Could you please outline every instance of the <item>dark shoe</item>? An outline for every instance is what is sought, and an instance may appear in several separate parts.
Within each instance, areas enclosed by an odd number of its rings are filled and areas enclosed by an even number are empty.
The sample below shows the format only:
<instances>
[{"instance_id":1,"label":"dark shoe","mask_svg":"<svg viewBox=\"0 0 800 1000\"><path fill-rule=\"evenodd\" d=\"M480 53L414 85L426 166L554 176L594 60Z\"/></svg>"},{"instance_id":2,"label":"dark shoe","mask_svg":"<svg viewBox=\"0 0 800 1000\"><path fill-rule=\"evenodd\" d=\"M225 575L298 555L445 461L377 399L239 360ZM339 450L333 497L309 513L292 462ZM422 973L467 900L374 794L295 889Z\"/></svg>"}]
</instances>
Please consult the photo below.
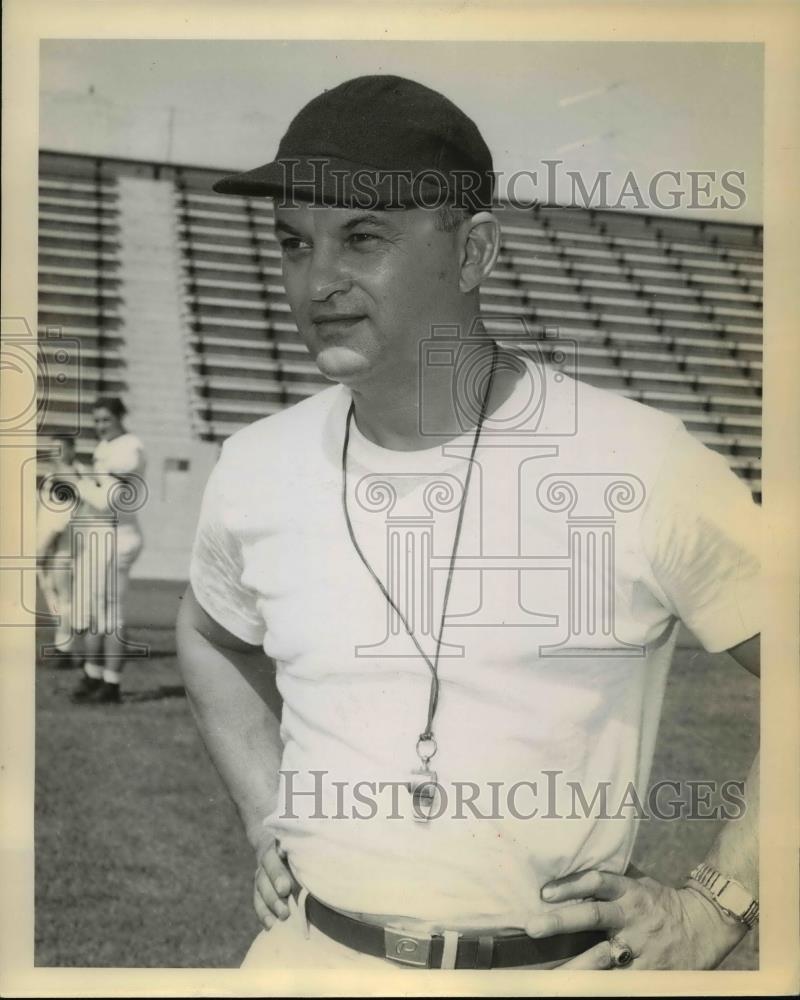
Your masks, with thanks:
<instances>
[{"instance_id":1,"label":"dark shoe","mask_svg":"<svg viewBox=\"0 0 800 1000\"><path fill-rule=\"evenodd\" d=\"M58 656L54 662L54 668L59 671L71 670L81 666L81 659L70 654L66 653Z\"/></svg>"},{"instance_id":2,"label":"dark shoe","mask_svg":"<svg viewBox=\"0 0 800 1000\"><path fill-rule=\"evenodd\" d=\"M92 704L103 703L117 703L121 702L120 687L119 683L109 683L103 680L100 687L91 699Z\"/></svg>"},{"instance_id":3,"label":"dark shoe","mask_svg":"<svg viewBox=\"0 0 800 1000\"><path fill-rule=\"evenodd\" d=\"M104 680L90 677L83 671L78 684L71 694L70 699L75 703L83 703L94 700L94 697L104 685Z\"/></svg>"}]
</instances>

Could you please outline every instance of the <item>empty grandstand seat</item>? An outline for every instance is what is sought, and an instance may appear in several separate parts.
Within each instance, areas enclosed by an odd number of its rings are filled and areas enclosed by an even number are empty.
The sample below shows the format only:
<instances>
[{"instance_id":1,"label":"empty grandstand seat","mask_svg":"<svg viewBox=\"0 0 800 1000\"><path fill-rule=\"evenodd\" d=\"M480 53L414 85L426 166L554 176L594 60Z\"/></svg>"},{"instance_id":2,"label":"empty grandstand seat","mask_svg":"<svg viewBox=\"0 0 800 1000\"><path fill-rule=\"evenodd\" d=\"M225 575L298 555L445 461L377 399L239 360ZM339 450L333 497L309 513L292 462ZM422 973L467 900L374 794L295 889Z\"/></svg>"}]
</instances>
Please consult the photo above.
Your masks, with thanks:
<instances>
[{"instance_id":1,"label":"empty grandstand seat","mask_svg":"<svg viewBox=\"0 0 800 1000\"><path fill-rule=\"evenodd\" d=\"M547 357L555 335L576 342L578 377L678 415L699 438L722 453L758 496L760 489L762 243L760 227L613 211L563 209L550 205L522 211L509 206L497 209L504 235L497 267L482 289L488 329L499 336L516 337L521 324ZM125 163L124 171L173 181L176 230L183 264L186 311L185 349L197 434L220 441L245 423L279 409L329 384L317 371L295 329L282 286L280 250L272 234L273 212L270 200L218 196L209 189L219 170ZM81 360L62 365L64 378L51 394L45 415L44 436L72 425L79 383L85 407L99 390L125 393L127 373L119 248L124 239L117 210L117 164L94 157L42 154L39 184L39 320L43 357L56 366L55 331L76 344Z\"/></svg>"},{"instance_id":2,"label":"empty grandstand seat","mask_svg":"<svg viewBox=\"0 0 800 1000\"><path fill-rule=\"evenodd\" d=\"M41 409L40 437L44 444L54 435L75 431L77 413L80 417L79 455L86 459L94 444L86 435L85 428L91 427L90 410L96 394L109 393L124 395L128 384L123 351L118 248L120 239L115 176L94 158L41 155L40 160L39 195L39 280L38 293L39 349L50 374L47 397Z\"/></svg>"}]
</instances>

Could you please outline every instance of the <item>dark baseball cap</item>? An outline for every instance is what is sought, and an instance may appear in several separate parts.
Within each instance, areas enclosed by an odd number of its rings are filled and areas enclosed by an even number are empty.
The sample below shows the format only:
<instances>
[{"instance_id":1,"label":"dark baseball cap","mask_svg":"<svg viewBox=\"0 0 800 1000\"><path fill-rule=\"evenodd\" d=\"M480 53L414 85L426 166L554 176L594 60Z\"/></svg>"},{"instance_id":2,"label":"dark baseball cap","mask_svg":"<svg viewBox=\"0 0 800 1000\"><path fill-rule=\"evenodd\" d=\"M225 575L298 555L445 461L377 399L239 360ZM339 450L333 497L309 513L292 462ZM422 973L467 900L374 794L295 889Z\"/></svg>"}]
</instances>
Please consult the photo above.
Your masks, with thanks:
<instances>
[{"instance_id":1,"label":"dark baseball cap","mask_svg":"<svg viewBox=\"0 0 800 1000\"><path fill-rule=\"evenodd\" d=\"M286 204L299 202L369 208L454 205L472 211L491 208L494 189L493 158L475 123L447 97L415 81L392 75L373 75L354 78L312 99L294 118L279 145L275 160L252 170L223 177L212 186L214 191L224 194L276 197Z\"/></svg>"}]
</instances>

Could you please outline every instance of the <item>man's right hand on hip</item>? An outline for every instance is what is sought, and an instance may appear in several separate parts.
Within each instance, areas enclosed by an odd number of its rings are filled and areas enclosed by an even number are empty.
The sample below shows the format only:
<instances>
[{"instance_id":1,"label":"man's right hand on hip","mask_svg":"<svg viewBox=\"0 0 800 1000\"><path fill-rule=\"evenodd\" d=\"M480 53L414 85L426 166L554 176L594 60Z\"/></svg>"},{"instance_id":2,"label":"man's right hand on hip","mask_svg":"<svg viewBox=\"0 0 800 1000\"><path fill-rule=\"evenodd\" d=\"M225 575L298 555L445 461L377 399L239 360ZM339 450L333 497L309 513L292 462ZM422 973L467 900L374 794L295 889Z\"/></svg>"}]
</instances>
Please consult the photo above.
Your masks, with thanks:
<instances>
[{"instance_id":1,"label":"man's right hand on hip","mask_svg":"<svg viewBox=\"0 0 800 1000\"><path fill-rule=\"evenodd\" d=\"M254 906L256 913L266 930L270 930L277 919L284 920L289 916L288 898L291 891L292 880L290 871L285 863L285 854L275 839L271 838L264 846L257 851L258 863L254 884Z\"/></svg>"}]
</instances>

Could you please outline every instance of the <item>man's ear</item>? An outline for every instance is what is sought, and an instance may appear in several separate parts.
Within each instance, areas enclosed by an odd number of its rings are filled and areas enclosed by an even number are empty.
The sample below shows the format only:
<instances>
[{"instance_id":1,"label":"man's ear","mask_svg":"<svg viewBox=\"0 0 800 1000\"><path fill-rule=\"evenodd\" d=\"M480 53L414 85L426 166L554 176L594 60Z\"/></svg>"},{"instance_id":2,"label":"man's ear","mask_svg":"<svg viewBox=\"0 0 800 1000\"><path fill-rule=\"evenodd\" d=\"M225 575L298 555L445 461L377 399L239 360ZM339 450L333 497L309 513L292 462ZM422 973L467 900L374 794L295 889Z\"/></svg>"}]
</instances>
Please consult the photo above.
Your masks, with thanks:
<instances>
[{"instance_id":1,"label":"man's ear","mask_svg":"<svg viewBox=\"0 0 800 1000\"><path fill-rule=\"evenodd\" d=\"M500 226L498 220L491 212L483 211L470 217L459 236L462 242L462 250L459 283L460 291L467 293L477 288L493 269L500 249Z\"/></svg>"}]
</instances>

